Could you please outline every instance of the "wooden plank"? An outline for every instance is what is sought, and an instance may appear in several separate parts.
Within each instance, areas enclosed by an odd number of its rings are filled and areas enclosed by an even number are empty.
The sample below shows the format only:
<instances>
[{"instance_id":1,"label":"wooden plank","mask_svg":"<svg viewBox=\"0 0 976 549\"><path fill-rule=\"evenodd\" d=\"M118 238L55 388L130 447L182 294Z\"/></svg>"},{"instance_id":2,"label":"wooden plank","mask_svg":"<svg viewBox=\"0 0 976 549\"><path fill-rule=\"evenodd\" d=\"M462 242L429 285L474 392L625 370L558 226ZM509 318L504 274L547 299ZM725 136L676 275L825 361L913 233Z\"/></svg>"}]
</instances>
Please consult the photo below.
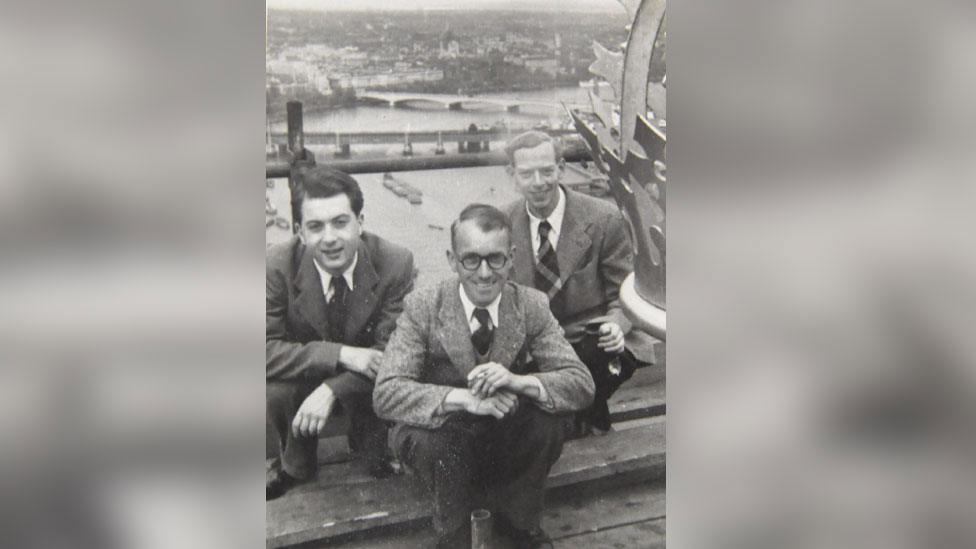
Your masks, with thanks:
<instances>
[{"instance_id":1,"label":"wooden plank","mask_svg":"<svg viewBox=\"0 0 976 549\"><path fill-rule=\"evenodd\" d=\"M317 481L294 489L280 498L267 503L267 546L278 547L323 539L384 526L429 518L430 507L426 495L413 477L405 476L355 483L335 484L335 471L325 471L336 467L363 475L361 463L352 462L324 468ZM546 487L553 488L593 481L625 473L659 468L663 474L665 459L665 443L664 422L660 423L567 442L560 459L552 469Z\"/></svg>"},{"instance_id":2,"label":"wooden plank","mask_svg":"<svg viewBox=\"0 0 976 549\"><path fill-rule=\"evenodd\" d=\"M564 448L561 458L552 469L546 486L552 488L585 482L632 471L659 467L663 469L665 462L665 426L663 421L652 425L616 432L612 431L603 436L591 437L570 441Z\"/></svg>"},{"instance_id":3,"label":"wooden plank","mask_svg":"<svg viewBox=\"0 0 976 549\"><path fill-rule=\"evenodd\" d=\"M610 418L613 423L645 417L662 415L666 413L666 404L665 399L666 389L664 379L650 385L635 385L625 384L609 399Z\"/></svg>"},{"instance_id":4,"label":"wooden plank","mask_svg":"<svg viewBox=\"0 0 976 549\"><path fill-rule=\"evenodd\" d=\"M660 519L632 524L555 540L553 544L554 549L591 549L596 547L611 549L662 549L666 547L664 535L659 532L661 528L659 524L665 519Z\"/></svg>"},{"instance_id":5,"label":"wooden plank","mask_svg":"<svg viewBox=\"0 0 976 549\"><path fill-rule=\"evenodd\" d=\"M665 514L665 485L663 481L648 481L605 490L579 491L557 498L550 497L542 521L542 526L554 540L611 529L647 521L659 522L662 528L656 533L663 534L663 518ZM428 523L411 529L389 532L380 532L363 539L345 541L340 545L347 549L418 549L432 547L436 542L436 534ZM510 546L506 540L497 535L493 541L495 549L504 549Z\"/></svg>"},{"instance_id":6,"label":"wooden plank","mask_svg":"<svg viewBox=\"0 0 976 549\"><path fill-rule=\"evenodd\" d=\"M664 517L666 512L665 484L663 480L628 485L595 493L572 494L550 503L543 515L542 526L554 540L581 534L597 532L606 529Z\"/></svg>"}]
</instances>

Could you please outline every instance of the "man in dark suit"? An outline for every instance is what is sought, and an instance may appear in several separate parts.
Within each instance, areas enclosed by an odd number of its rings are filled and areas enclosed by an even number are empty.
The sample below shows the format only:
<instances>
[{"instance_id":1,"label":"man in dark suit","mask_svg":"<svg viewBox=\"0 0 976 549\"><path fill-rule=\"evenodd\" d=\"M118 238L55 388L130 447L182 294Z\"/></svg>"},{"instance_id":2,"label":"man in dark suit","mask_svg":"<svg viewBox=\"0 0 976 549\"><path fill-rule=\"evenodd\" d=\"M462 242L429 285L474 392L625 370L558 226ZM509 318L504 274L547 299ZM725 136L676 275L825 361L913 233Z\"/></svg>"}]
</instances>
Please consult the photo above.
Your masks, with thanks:
<instances>
[{"instance_id":1,"label":"man in dark suit","mask_svg":"<svg viewBox=\"0 0 976 549\"><path fill-rule=\"evenodd\" d=\"M605 432L610 429L607 398L632 372L637 361L654 363L652 340L640 331L633 330L619 302L619 288L624 279L633 269L633 250L623 219L618 209L609 203L565 188L560 183L564 165L557 142L544 132L530 131L513 138L505 148L510 161L508 169L517 189L524 196L505 208L512 224L515 253L512 279L518 283L535 287L548 295L552 312L563 328L567 339L590 370L596 383L596 395L592 407L579 415L577 428L582 435L592 431Z\"/></svg>"},{"instance_id":2,"label":"man in dark suit","mask_svg":"<svg viewBox=\"0 0 976 549\"><path fill-rule=\"evenodd\" d=\"M412 290L414 273L412 253L362 229L363 195L356 181L348 175L325 167L313 167L302 174L293 196L297 236L268 250L266 260L266 377L268 444L267 499L277 497L298 481L312 478L316 472L317 440L337 405L350 417L349 448L363 454L373 474L384 474L386 429L372 411L371 395L376 366L402 309L404 296Z\"/></svg>"},{"instance_id":3,"label":"man in dark suit","mask_svg":"<svg viewBox=\"0 0 976 549\"><path fill-rule=\"evenodd\" d=\"M435 503L434 526L439 536L438 547L469 547L470 541L469 511L480 506L493 507L495 524L522 548L552 547L540 525L546 476L561 453L563 441L571 426L571 412L586 408L593 396L593 380L564 338L542 292L508 282L513 257L508 216L493 206L471 205L464 209L451 228L452 245L446 257L457 276L408 296L405 308L384 355L374 388L374 406L379 416L396 422L392 435L396 455L433 493Z\"/></svg>"}]
</instances>

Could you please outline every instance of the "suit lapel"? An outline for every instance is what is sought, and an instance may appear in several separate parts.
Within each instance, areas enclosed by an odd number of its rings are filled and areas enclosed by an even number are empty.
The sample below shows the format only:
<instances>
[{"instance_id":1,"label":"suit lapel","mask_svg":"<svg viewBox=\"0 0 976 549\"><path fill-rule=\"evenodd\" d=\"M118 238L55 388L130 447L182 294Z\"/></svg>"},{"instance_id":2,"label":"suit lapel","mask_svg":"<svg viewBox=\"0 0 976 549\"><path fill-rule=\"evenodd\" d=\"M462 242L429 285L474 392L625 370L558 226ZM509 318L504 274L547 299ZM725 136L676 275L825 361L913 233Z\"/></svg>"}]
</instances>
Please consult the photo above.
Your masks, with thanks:
<instances>
[{"instance_id":1,"label":"suit lapel","mask_svg":"<svg viewBox=\"0 0 976 549\"><path fill-rule=\"evenodd\" d=\"M585 231L589 224L588 219L575 200L571 198L570 191L564 189L566 200L566 206L556 250L561 279L564 287L566 281L573 273L582 255L590 248L592 241Z\"/></svg>"},{"instance_id":2,"label":"suit lapel","mask_svg":"<svg viewBox=\"0 0 976 549\"><path fill-rule=\"evenodd\" d=\"M457 279L446 281L440 288L441 298L441 304L438 316L437 337L454 366L465 376L475 367L475 355L468 321L465 317L464 310L459 294L459 287Z\"/></svg>"},{"instance_id":3,"label":"suit lapel","mask_svg":"<svg viewBox=\"0 0 976 549\"><path fill-rule=\"evenodd\" d=\"M499 325L495 330L491 351L489 359L511 369L514 361L525 340L525 321L521 310L516 307L515 298L515 288L507 283L504 287L499 305Z\"/></svg>"},{"instance_id":4,"label":"suit lapel","mask_svg":"<svg viewBox=\"0 0 976 549\"><path fill-rule=\"evenodd\" d=\"M353 274L354 288L347 298L347 317L344 329L346 341L353 341L356 335L360 333L371 315L377 301L375 290L379 280L367 248L364 242L361 242L357 264Z\"/></svg>"},{"instance_id":5,"label":"suit lapel","mask_svg":"<svg viewBox=\"0 0 976 549\"><path fill-rule=\"evenodd\" d=\"M513 279L525 285L534 286L534 258L536 252L533 247L528 214L525 208L525 202L521 200L512 218L513 228L512 233L513 243L517 250L513 265L514 274ZM522 250L527 250L527 253L522 253Z\"/></svg>"},{"instance_id":6,"label":"suit lapel","mask_svg":"<svg viewBox=\"0 0 976 549\"><path fill-rule=\"evenodd\" d=\"M327 318L325 297L323 292L321 278L315 266L311 251L307 247L301 246L302 254L299 267L293 282L295 289L295 299L297 314L311 326L322 339L328 339L329 329Z\"/></svg>"}]
</instances>

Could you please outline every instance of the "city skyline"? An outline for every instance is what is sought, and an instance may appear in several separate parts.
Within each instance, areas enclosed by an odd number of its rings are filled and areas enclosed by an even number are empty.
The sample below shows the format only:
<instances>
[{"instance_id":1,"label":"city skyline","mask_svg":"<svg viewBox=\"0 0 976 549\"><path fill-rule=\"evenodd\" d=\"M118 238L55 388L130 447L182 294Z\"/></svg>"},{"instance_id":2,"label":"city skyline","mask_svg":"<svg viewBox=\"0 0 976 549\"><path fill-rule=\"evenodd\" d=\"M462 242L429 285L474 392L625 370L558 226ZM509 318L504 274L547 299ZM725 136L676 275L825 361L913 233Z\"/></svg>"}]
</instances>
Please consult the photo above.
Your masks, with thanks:
<instances>
[{"instance_id":1,"label":"city skyline","mask_svg":"<svg viewBox=\"0 0 976 549\"><path fill-rule=\"evenodd\" d=\"M544 0L470 0L466 1L448 0L372 0L368 1L356 0L267 0L268 9L328 11L414 11L427 9L432 10L461 10L465 11L484 10L551 11L616 12L625 10L619 0L564 0L560 1Z\"/></svg>"}]
</instances>

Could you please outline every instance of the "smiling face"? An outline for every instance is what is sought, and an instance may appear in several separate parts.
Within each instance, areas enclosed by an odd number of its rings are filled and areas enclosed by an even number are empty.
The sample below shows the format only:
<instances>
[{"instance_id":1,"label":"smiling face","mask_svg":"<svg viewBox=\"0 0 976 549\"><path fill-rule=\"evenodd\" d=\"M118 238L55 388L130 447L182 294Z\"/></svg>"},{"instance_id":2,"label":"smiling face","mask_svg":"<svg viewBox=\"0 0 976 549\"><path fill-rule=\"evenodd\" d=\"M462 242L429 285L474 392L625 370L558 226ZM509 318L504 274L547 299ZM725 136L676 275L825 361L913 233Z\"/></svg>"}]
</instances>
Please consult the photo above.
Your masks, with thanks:
<instances>
[{"instance_id":1,"label":"smiling face","mask_svg":"<svg viewBox=\"0 0 976 549\"><path fill-rule=\"evenodd\" d=\"M452 269L458 276L465 293L470 301L478 307L484 307L490 304L501 292L510 274L513 250L509 233L506 229L483 231L473 219L458 224L453 250L448 250L447 255ZM468 270L462 263L466 258L470 261L474 256L487 257L499 255L507 257L504 265L497 269L491 269L488 260L482 260L474 270Z\"/></svg>"},{"instance_id":2,"label":"smiling face","mask_svg":"<svg viewBox=\"0 0 976 549\"><path fill-rule=\"evenodd\" d=\"M558 202L558 184L560 180L562 166L556 160L555 151L551 143L545 142L533 147L517 149L513 154L513 162L510 171L518 191L525 197L530 211L539 218L547 218L555 208Z\"/></svg>"},{"instance_id":3,"label":"smiling face","mask_svg":"<svg viewBox=\"0 0 976 549\"><path fill-rule=\"evenodd\" d=\"M299 235L303 243L313 251L313 257L320 267L333 275L340 275L351 265L357 253L360 242L361 229L363 218L353 212L348 196L344 193L326 198L306 198L302 204L302 221L299 231Z\"/></svg>"}]
</instances>

